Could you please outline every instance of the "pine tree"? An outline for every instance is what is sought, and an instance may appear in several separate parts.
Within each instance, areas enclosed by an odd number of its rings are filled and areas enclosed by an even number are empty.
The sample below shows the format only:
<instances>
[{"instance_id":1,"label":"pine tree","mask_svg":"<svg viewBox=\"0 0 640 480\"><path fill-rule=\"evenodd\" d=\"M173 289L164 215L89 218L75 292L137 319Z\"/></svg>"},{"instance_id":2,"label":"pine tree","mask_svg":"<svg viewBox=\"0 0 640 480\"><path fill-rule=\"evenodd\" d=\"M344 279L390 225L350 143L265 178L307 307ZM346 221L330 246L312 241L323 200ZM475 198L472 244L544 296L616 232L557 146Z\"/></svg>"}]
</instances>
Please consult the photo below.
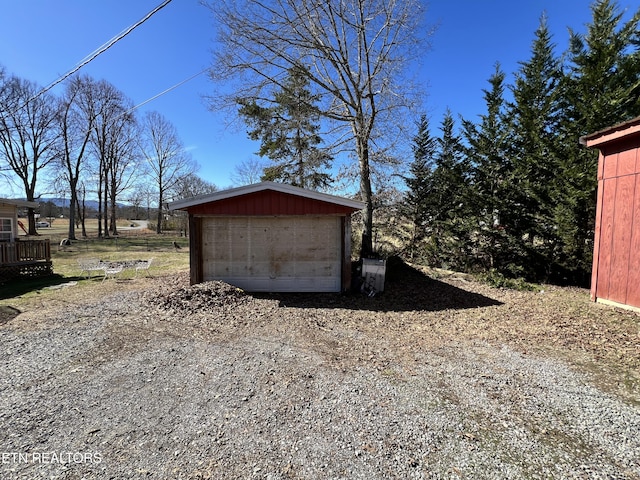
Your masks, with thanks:
<instances>
[{"instance_id":1,"label":"pine tree","mask_svg":"<svg viewBox=\"0 0 640 480\"><path fill-rule=\"evenodd\" d=\"M308 91L309 83L307 77L301 70L302 65L291 68L280 91L275 92L271 106L261 106L255 100L239 99L239 112L250 127L248 134L251 139L262 141L258 155L271 159L276 165L264 168L263 180L280 181L305 188L317 189L328 187L332 179L323 169L329 168L332 158L325 150L318 147L323 142L319 134L319 115L315 105L319 98Z\"/></svg>"},{"instance_id":2,"label":"pine tree","mask_svg":"<svg viewBox=\"0 0 640 480\"><path fill-rule=\"evenodd\" d=\"M553 216L554 206L552 188L558 169L558 160L556 136L560 119L560 84L562 73L560 62L554 55L546 18L543 16L536 31L530 61L520 63L520 69L515 75L515 82L512 88L513 102L510 106L512 122L513 166L511 185L514 202L510 237L522 255L519 262L524 276L531 280L541 281L548 279L551 273L549 269L557 239Z\"/></svg>"},{"instance_id":3,"label":"pine tree","mask_svg":"<svg viewBox=\"0 0 640 480\"><path fill-rule=\"evenodd\" d=\"M494 269L505 271L513 266L513 250L508 233L510 225L514 220L512 215L513 211L512 191L510 184L513 168L510 156L511 152L511 142L509 124L505 111L504 90L505 74L497 63L494 74L488 79L492 88L483 91L488 113L481 115L481 121L478 125L463 119L463 131L467 144L466 153L472 169L472 197L469 205L474 207L475 233L473 247L475 259L478 267L484 270ZM520 273L513 270L512 274Z\"/></svg>"},{"instance_id":4,"label":"pine tree","mask_svg":"<svg viewBox=\"0 0 640 480\"><path fill-rule=\"evenodd\" d=\"M425 208L433 187L432 174L433 157L435 153L436 139L430 135L429 122L427 116L422 114L418 123L418 132L414 138L412 147L413 153L413 160L409 167L409 176L403 178L408 188L405 201L405 213L411 224L411 229L408 241L410 258L415 259L417 252L422 251L420 244L426 236L429 220L429 215Z\"/></svg>"},{"instance_id":5,"label":"pine tree","mask_svg":"<svg viewBox=\"0 0 640 480\"><path fill-rule=\"evenodd\" d=\"M609 0L597 0L592 5L592 23L587 26L587 31L584 36L570 30L569 65L566 94L568 101L567 109L575 121L582 121L578 127L586 134L611 126L638 115L640 111L640 83L639 79L640 67L640 8L627 23L621 24L623 13L619 11L617 2Z\"/></svg>"},{"instance_id":6,"label":"pine tree","mask_svg":"<svg viewBox=\"0 0 640 480\"><path fill-rule=\"evenodd\" d=\"M440 129L442 134L438 139L437 152L435 156L435 166L432 176L432 191L427 203L426 209L431 219L431 238L429 244L431 255L431 263L435 266L463 270L467 270L469 266L471 233L473 229L473 222L469 222L470 216L469 179L470 175L469 164L464 156L464 150L461 140L455 133L455 122L450 110L446 110Z\"/></svg>"}]
</instances>

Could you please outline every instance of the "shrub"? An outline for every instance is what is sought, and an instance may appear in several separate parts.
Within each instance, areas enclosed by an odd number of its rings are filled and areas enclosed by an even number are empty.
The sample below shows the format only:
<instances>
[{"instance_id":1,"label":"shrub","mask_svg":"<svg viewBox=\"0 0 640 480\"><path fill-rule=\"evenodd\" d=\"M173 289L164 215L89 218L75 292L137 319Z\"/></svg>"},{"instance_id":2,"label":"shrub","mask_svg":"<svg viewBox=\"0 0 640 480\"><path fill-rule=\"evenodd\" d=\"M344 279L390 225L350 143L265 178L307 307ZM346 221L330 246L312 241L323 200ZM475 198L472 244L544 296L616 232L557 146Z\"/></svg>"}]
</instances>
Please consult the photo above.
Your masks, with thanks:
<instances>
[{"instance_id":1,"label":"shrub","mask_svg":"<svg viewBox=\"0 0 640 480\"><path fill-rule=\"evenodd\" d=\"M488 271L477 275L477 278L481 281L491 286L499 288L503 288L521 291L540 291L540 286L527 282L522 278L509 278L494 268Z\"/></svg>"}]
</instances>

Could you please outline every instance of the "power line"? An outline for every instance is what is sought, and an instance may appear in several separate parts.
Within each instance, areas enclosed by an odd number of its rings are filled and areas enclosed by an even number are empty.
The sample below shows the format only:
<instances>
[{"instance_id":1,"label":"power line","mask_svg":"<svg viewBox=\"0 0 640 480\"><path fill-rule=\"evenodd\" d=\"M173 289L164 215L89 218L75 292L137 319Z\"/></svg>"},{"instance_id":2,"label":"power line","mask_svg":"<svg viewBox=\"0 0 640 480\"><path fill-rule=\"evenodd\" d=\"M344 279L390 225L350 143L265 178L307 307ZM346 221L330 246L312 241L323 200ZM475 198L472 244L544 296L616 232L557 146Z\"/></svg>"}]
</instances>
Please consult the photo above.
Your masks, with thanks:
<instances>
[{"instance_id":1,"label":"power line","mask_svg":"<svg viewBox=\"0 0 640 480\"><path fill-rule=\"evenodd\" d=\"M119 34L117 35L87 56L71 70L37 93L33 96L23 105L16 110L17 111L25 107L30 102L31 102L68 78L103 53L109 49L116 43L121 40L138 27L144 23L156 13L170 3L173 0L166 0L156 7L140 20Z\"/></svg>"},{"instance_id":2,"label":"power line","mask_svg":"<svg viewBox=\"0 0 640 480\"><path fill-rule=\"evenodd\" d=\"M208 67L199 72L183 80L172 86L142 102L133 107L123 114L122 116L127 115L146 104L167 93L171 91L189 81L195 78L208 70Z\"/></svg>"}]
</instances>

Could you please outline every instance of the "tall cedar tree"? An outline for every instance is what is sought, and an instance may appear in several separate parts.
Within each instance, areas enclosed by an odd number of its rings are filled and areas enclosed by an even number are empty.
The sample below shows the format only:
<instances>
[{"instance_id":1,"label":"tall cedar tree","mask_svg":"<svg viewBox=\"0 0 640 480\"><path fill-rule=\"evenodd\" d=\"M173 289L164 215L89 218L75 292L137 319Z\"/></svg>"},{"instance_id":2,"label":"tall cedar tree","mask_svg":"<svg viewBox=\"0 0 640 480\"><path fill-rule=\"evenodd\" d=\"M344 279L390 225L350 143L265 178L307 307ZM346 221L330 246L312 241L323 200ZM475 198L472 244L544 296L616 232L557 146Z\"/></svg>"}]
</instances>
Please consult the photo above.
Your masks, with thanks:
<instances>
[{"instance_id":1,"label":"tall cedar tree","mask_svg":"<svg viewBox=\"0 0 640 480\"><path fill-rule=\"evenodd\" d=\"M477 125L467 120L463 120L463 133L467 143L466 155L471 163L473 179L470 205L474 206L473 217L475 221L472 248L477 267L486 270L492 269L505 270L513 267L518 270L513 257L517 254L508 236L508 230L513 221L511 178L513 173L513 166L509 156L511 152L511 137L505 112L504 89L505 74L501 71L500 64L496 64L495 71L489 80L492 89L483 91L488 113L481 115L481 123Z\"/></svg>"},{"instance_id":2,"label":"tall cedar tree","mask_svg":"<svg viewBox=\"0 0 640 480\"><path fill-rule=\"evenodd\" d=\"M514 150L513 161L512 189L514 197L513 212L514 221L508 233L514 242L519 242L522 253L521 264L528 267L525 275L529 280L544 281L549 279L557 237L554 221L553 185L557 176L559 161L556 145L560 119L560 85L562 74L561 63L554 55L546 18L543 16L536 32L529 61L520 63L520 68L515 75L515 83L512 88L513 102L510 106L512 123L511 127Z\"/></svg>"},{"instance_id":3,"label":"tall cedar tree","mask_svg":"<svg viewBox=\"0 0 640 480\"><path fill-rule=\"evenodd\" d=\"M432 174L432 167L437 143L437 139L431 136L429 129L429 122L427 116L423 114L418 122L418 132L414 138L412 147L413 153L413 160L409 167L409 176L403 178L408 189L405 202L407 216L411 224L409 238L409 255L414 260L419 249L419 245L426 236L429 220L426 208L433 187Z\"/></svg>"},{"instance_id":4,"label":"tall cedar tree","mask_svg":"<svg viewBox=\"0 0 640 480\"><path fill-rule=\"evenodd\" d=\"M471 229L469 223L469 167L460 138L455 134L455 122L451 113L448 109L444 116L440 127L441 135L437 140L437 150L434 158L435 166L432 176L432 188L425 207L427 214L430 219L430 237L427 249L431 265L436 266L464 270L468 268L470 237Z\"/></svg>"},{"instance_id":5,"label":"tall cedar tree","mask_svg":"<svg viewBox=\"0 0 640 480\"><path fill-rule=\"evenodd\" d=\"M553 201L555 205L555 218L561 243L557 257L560 270L556 280L588 285L592 261L597 182L597 152L580 147L578 139L582 136L640 115L640 30L640 8L627 23L621 24L622 15L616 2L608 0L598 0L592 4L592 23L588 25L586 35L570 32L569 65L564 84L563 120L557 139L562 148Z\"/></svg>"},{"instance_id":6,"label":"tall cedar tree","mask_svg":"<svg viewBox=\"0 0 640 480\"><path fill-rule=\"evenodd\" d=\"M241 99L237 102L241 105L239 112L251 128L248 133L251 140L261 140L261 145L258 154L270 158L276 165L264 168L263 180L280 181L304 188L317 189L328 187L332 181L330 176L322 170L330 166L332 158L327 152L318 146L323 142L319 134L319 113L315 105L319 97L310 93L308 76L304 72L304 67L297 66L290 69L282 89L274 94L273 106L264 107L259 105L253 100Z\"/></svg>"}]
</instances>

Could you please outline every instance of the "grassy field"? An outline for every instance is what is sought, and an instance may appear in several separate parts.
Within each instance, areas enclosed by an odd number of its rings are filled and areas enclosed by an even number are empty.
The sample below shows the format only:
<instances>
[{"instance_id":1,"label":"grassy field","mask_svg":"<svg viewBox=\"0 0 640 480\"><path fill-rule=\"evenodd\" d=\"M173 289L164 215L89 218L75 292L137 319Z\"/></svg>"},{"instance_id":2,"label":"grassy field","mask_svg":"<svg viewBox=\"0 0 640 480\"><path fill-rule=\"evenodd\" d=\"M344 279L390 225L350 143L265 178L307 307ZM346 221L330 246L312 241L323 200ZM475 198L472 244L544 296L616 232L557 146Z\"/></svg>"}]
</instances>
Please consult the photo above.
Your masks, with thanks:
<instances>
[{"instance_id":1,"label":"grassy field","mask_svg":"<svg viewBox=\"0 0 640 480\"><path fill-rule=\"evenodd\" d=\"M61 239L67 237L69 224L67 218L56 218L50 223L50 227L45 227L37 228L38 234L42 237L56 238ZM146 228L147 220L133 220L121 219L117 221L117 227L119 231L119 235L128 235L133 232L144 233L151 233ZM90 219L85 222L88 238L96 238L98 230L98 223L97 219ZM20 228L18 232L20 238L26 238L25 232ZM26 218L22 218L18 220L25 226L29 223ZM76 228L76 236L80 237L82 232L80 228ZM42 219L42 221L50 222L50 219Z\"/></svg>"},{"instance_id":2,"label":"grassy field","mask_svg":"<svg viewBox=\"0 0 640 480\"><path fill-rule=\"evenodd\" d=\"M128 221L119 222L119 236L103 239L97 238L97 221L90 222L87 226L87 238L83 238L77 233L78 240L72 241L71 247L59 248L60 241L67 236L68 224L66 219L56 219L51 227L38 229L39 239L50 238L54 276L16 282L3 286L0 290L0 300L20 296L46 295L50 287L73 281L80 287L93 285L103 279L94 272L93 277L88 279L81 275L78 260L92 258L108 261L143 260L153 259L148 275L160 274L189 270L189 254L188 239L175 233L157 234L146 229L146 222ZM135 277L135 270L126 270L117 275L119 280L127 280ZM174 248L173 242L179 243L180 249ZM20 238L26 238L25 234Z\"/></svg>"}]
</instances>

